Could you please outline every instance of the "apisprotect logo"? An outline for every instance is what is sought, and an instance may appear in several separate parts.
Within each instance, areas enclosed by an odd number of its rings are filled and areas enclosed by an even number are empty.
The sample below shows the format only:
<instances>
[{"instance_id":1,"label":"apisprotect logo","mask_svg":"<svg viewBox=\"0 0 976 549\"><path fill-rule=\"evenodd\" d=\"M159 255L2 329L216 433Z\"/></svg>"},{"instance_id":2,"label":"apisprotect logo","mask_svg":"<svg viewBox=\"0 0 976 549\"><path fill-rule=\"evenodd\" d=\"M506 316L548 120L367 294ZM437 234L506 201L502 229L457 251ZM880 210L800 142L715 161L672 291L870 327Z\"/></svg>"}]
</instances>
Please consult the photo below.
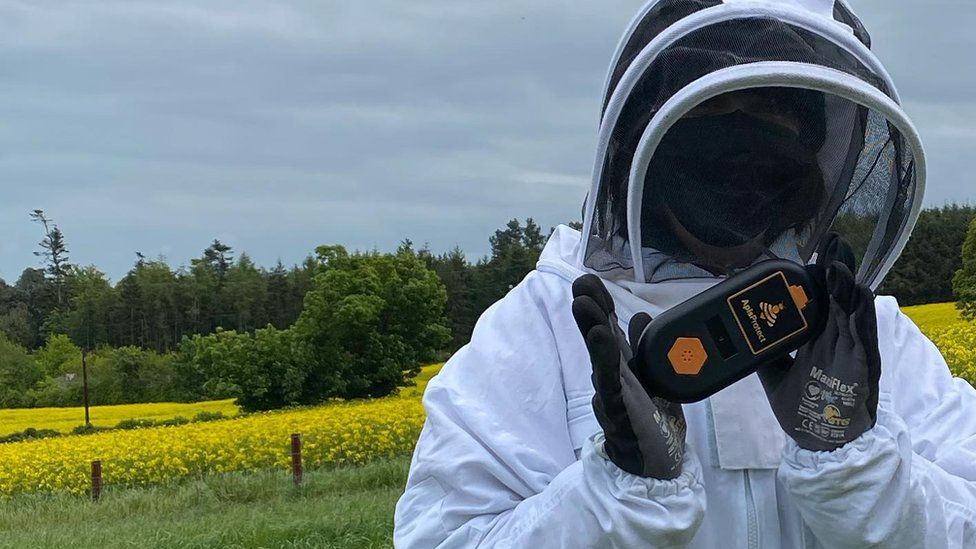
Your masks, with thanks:
<instances>
[{"instance_id":1,"label":"apisprotect logo","mask_svg":"<svg viewBox=\"0 0 976 549\"><path fill-rule=\"evenodd\" d=\"M764 320L769 327L774 327L777 321L778 316L785 308L785 304L781 303L774 305L764 302L760 302L760 306L761 314L759 315L762 320Z\"/></svg>"},{"instance_id":2,"label":"apisprotect logo","mask_svg":"<svg viewBox=\"0 0 976 549\"><path fill-rule=\"evenodd\" d=\"M741 304L742 306L742 310L748 319L756 337L760 343L766 343L766 337L759 322L759 315L758 317L748 299L743 299Z\"/></svg>"},{"instance_id":3,"label":"apisprotect logo","mask_svg":"<svg viewBox=\"0 0 976 549\"><path fill-rule=\"evenodd\" d=\"M782 272L777 272L727 298L728 304L741 332L753 354L757 354L803 331L808 325L798 303L799 297L805 305L806 299L793 290Z\"/></svg>"}]
</instances>

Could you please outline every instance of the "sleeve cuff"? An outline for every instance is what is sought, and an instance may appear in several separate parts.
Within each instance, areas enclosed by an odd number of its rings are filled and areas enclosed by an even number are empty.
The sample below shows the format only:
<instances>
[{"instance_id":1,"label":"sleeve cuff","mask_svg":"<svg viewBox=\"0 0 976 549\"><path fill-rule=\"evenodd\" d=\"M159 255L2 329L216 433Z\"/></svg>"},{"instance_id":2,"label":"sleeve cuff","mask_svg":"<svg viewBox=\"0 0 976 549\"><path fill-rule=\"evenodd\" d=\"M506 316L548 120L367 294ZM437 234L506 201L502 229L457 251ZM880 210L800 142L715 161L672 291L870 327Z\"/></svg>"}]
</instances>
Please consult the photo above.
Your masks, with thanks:
<instances>
[{"instance_id":1,"label":"sleeve cuff","mask_svg":"<svg viewBox=\"0 0 976 549\"><path fill-rule=\"evenodd\" d=\"M610 461L604 450L604 433L594 434L584 448L582 460L585 470L596 473L605 479L616 497L635 497L645 499L656 499L687 496L693 494L704 493L704 486L702 480L702 471L700 463L690 446L686 445L681 474L672 480L664 480L642 477L626 472Z\"/></svg>"},{"instance_id":2,"label":"sleeve cuff","mask_svg":"<svg viewBox=\"0 0 976 549\"><path fill-rule=\"evenodd\" d=\"M894 450L901 455L906 444L910 452L910 442L907 442L907 428L901 418L887 411L887 399L883 399L879 404L876 424L856 439L833 451L816 451L804 449L798 446L794 440L788 439L784 452L784 464L792 469L813 470L825 470L837 465L848 467L873 461L872 457Z\"/></svg>"}]
</instances>

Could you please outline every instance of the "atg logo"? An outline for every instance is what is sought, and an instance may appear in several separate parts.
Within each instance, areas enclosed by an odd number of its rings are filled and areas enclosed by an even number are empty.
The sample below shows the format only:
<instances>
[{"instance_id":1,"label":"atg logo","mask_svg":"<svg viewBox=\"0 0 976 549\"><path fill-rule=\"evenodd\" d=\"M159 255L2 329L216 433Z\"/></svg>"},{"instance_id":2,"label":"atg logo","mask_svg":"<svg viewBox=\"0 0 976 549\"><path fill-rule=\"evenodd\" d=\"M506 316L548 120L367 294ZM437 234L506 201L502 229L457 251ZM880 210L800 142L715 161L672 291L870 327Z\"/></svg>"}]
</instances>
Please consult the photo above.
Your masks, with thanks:
<instances>
[{"instance_id":1,"label":"atg logo","mask_svg":"<svg viewBox=\"0 0 976 549\"><path fill-rule=\"evenodd\" d=\"M777 305L771 305L765 302L760 302L760 309L761 311L760 318L764 320L770 328L776 324L778 315L786 308L783 302Z\"/></svg>"}]
</instances>

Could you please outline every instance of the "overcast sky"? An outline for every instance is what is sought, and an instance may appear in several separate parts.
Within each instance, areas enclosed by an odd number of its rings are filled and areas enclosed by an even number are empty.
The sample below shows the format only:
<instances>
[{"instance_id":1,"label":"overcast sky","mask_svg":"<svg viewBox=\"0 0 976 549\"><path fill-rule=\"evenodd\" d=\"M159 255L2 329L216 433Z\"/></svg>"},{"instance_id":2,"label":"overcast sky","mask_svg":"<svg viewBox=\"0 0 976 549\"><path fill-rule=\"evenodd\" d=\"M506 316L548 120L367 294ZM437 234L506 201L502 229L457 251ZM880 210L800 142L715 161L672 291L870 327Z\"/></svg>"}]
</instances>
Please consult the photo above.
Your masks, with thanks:
<instances>
[{"instance_id":1,"label":"overcast sky","mask_svg":"<svg viewBox=\"0 0 976 549\"><path fill-rule=\"evenodd\" d=\"M545 227L577 219L592 163L601 85L617 39L643 0L586 1L544 0L405 0L144 2L138 1L21 2L2 0L0 10L0 277L13 282L24 267L38 263L32 253L41 235L27 213L41 207L66 231L73 263L96 264L115 281L131 267L136 251L182 265L217 238L251 254L259 264L296 263L318 244L341 243L351 248L391 250L405 236L441 252L459 244L473 259L487 252L487 235L511 218L533 216ZM930 169L927 204L976 200L976 33L976 1L854 0L853 4L874 36L876 53L887 64L926 143Z\"/></svg>"}]
</instances>

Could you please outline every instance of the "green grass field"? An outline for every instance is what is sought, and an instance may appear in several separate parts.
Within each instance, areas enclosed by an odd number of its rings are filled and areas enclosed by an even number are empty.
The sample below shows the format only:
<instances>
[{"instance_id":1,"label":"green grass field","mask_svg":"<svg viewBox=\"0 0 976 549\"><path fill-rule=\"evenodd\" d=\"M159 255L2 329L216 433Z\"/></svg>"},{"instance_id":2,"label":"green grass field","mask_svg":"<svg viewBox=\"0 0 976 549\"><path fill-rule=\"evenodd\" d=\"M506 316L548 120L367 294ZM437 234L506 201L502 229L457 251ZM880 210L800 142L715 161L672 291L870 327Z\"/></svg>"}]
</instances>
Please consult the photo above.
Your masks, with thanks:
<instances>
[{"instance_id":1,"label":"green grass field","mask_svg":"<svg viewBox=\"0 0 976 549\"><path fill-rule=\"evenodd\" d=\"M232 473L152 488L112 490L109 486L98 503L68 495L22 495L0 503L0 547L5 548L269 548L327 548L388 547L392 545L393 509L406 481L409 459L404 457L355 468L306 472L302 487L296 489L288 475L280 472Z\"/></svg>"}]
</instances>

